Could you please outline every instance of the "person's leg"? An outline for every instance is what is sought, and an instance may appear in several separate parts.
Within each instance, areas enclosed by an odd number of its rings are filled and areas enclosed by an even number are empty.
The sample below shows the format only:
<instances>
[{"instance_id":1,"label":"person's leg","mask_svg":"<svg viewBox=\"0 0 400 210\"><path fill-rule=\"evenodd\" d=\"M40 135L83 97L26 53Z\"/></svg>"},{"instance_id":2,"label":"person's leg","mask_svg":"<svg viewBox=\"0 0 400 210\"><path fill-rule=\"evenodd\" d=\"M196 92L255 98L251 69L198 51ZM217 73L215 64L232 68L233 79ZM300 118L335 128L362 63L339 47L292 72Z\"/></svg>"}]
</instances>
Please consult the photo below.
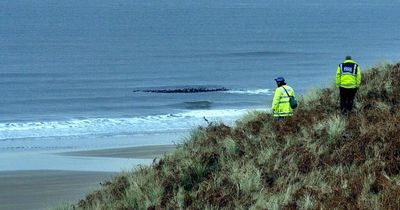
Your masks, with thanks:
<instances>
[{"instance_id":1,"label":"person's leg","mask_svg":"<svg viewBox=\"0 0 400 210\"><path fill-rule=\"evenodd\" d=\"M354 102L355 97L357 90L356 88L352 89L348 89L348 108L349 112L351 112L353 108Z\"/></svg>"},{"instance_id":2,"label":"person's leg","mask_svg":"<svg viewBox=\"0 0 400 210\"><path fill-rule=\"evenodd\" d=\"M345 114L346 112L346 99L345 94L346 96L345 91L346 93L345 88L340 87L339 89L340 91L340 109L342 114Z\"/></svg>"},{"instance_id":3,"label":"person's leg","mask_svg":"<svg viewBox=\"0 0 400 210\"><path fill-rule=\"evenodd\" d=\"M343 102L343 110L342 114L347 115L351 112L352 100L351 95L352 97L352 89L342 88Z\"/></svg>"}]
</instances>

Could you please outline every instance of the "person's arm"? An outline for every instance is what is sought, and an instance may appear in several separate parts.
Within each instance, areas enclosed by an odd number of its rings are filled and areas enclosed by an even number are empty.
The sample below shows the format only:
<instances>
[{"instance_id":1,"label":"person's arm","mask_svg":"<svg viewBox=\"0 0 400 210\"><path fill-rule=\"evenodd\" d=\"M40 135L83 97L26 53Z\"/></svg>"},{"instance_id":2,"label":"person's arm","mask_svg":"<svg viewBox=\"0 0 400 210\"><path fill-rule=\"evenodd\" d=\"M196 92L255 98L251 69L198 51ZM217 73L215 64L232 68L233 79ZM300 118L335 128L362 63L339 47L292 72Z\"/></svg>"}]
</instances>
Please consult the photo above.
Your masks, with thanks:
<instances>
[{"instance_id":1,"label":"person's arm","mask_svg":"<svg viewBox=\"0 0 400 210\"><path fill-rule=\"evenodd\" d=\"M341 71L340 64L337 69L336 76L336 87L339 87L341 83Z\"/></svg>"},{"instance_id":2,"label":"person's arm","mask_svg":"<svg viewBox=\"0 0 400 210\"><path fill-rule=\"evenodd\" d=\"M361 70L359 66L357 66L357 78L356 79L357 87L359 87L361 83L361 78L362 74L361 76Z\"/></svg>"},{"instance_id":3,"label":"person's arm","mask_svg":"<svg viewBox=\"0 0 400 210\"><path fill-rule=\"evenodd\" d=\"M278 109L280 100L281 93L280 88L277 88L275 91L275 92L272 104L272 111L273 113Z\"/></svg>"}]
</instances>

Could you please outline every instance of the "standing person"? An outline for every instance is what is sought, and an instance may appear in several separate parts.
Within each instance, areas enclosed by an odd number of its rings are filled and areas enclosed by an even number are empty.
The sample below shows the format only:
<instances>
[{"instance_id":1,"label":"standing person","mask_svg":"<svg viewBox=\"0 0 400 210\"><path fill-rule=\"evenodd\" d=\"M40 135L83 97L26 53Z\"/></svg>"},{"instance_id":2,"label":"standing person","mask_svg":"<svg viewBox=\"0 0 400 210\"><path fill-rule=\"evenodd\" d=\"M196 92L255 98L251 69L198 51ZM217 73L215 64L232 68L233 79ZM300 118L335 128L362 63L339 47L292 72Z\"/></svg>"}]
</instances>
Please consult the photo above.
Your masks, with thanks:
<instances>
[{"instance_id":1,"label":"standing person","mask_svg":"<svg viewBox=\"0 0 400 210\"><path fill-rule=\"evenodd\" d=\"M288 117L293 115L293 109L291 103L290 104L291 97L295 98L295 93L293 89L294 88L292 88L286 84L285 80L283 77L279 77L275 79L276 82L278 87L275 91L275 92L272 104L272 108L273 116L278 120L283 120Z\"/></svg>"},{"instance_id":2,"label":"standing person","mask_svg":"<svg viewBox=\"0 0 400 210\"><path fill-rule=\"evenodd\" d=\"M344 115L348 115L352 110L356 93L361 83L361 71L359 66L356 62L352 60L351 56L346 56L345 61L338 66L336 74L336 85L340 91L340 101L341 113Z\"/></svg>"}]
</instances>

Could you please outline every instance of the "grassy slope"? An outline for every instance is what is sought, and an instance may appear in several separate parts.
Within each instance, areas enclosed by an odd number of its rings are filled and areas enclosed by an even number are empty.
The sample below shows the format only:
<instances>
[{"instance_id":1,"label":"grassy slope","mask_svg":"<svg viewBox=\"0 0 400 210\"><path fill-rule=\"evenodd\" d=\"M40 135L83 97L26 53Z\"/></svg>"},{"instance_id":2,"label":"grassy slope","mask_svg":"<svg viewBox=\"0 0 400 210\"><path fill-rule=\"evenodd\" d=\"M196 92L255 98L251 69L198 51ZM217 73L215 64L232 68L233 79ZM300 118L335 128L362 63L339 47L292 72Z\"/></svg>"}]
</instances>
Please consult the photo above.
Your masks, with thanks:
<instances>
[{"instance_id":1,"label":"grassy slope","mask_svg":"<svg viewBox=\"0 0 400 210\"><path fill-rule=\"evenodd\" d=\"M81 209L322 209L400 209L400 63L395 65L387 64L372 69L365 73L362 86L357 96L356 112L348 118L341 117L338 110L338 92L335 88L316 90L300 101L300 106L293 118L283 122L275 122L269 113L251 113L232 127L221 124L213 124L207 127L196 129L184 144L180 145L175 153L168 155L150 166L143 167L129 173L124 173L111 182L105 183L103 189L89 195L74 207Z\"/></svg>"}]
</instances>

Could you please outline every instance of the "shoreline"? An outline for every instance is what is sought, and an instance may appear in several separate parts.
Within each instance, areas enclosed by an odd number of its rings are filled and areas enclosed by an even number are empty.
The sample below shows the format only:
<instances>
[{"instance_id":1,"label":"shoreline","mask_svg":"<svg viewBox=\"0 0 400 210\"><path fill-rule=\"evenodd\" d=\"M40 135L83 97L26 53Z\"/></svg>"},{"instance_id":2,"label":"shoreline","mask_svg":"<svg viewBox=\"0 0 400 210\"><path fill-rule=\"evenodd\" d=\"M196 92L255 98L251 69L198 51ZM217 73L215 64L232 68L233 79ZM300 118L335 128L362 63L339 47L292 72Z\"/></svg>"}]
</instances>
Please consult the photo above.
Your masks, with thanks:
<instances>
[{"instance_id":1,"label":"shoreline","mask_svg":"<svg viewBox=\"0 0 400 210\"><path fill-rule=\"evenodd\" d=\"M105 149L85 150L68 152L54 153L58 155L73 156L96 157L124 158L147 159L159 158L168 153L174 151L177 146L175 145L153 145L151 146L143 146L129 147L115 148Z\"/></svg>"}]
</instances>

